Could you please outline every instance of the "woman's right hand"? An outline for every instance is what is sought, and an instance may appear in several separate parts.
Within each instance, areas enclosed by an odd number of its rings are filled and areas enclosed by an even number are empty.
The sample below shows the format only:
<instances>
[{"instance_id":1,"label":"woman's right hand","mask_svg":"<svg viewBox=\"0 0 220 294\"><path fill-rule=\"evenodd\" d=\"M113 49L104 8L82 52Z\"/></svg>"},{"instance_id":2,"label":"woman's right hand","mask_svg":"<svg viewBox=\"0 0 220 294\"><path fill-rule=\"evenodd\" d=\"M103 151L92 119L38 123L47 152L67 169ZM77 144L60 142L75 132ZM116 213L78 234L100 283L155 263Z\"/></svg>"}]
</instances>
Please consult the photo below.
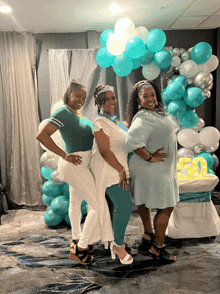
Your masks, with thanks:
<instances>
[{"instance_id":1,"label":"woman's right hand","mask_svg":"<svg viewBox=\"0 0 220 294\"><path fill-rule=\"evenodd\" d=\"M127 190L128 186L128 182L126 176L126 172L124 171L123 173L119 173L119 185L118 185L119 187L122 183L123 190Z\"/></svg>"},{"instance_id":2,"label":"woman's right hand","mask_svg":"<svg viewBox=\"0 0 220 294\"><path fill-rule=\"evenodd\" d=\"M81 156L70 153L71 154L68 154L66 158L65 159L65 160L74 164L75 165L80 165L82 163L82 159L81 161L82 157Z\"/></svg>"},{"instance_id":3,"label":"woman's right hand","mask_svg":"<svg viewBox=\"0 0 220 294\"><path fill-rule=\"evenodd\" d=\"M168 153L165 153L161 152L165 149L163 148L158 149L156 152L155 151L152 155L152 160L151 158L150 162L153 163L160 161L164 162L164 159L162 158L166 158L168 157Z\"/></svg>"}]
</instances>

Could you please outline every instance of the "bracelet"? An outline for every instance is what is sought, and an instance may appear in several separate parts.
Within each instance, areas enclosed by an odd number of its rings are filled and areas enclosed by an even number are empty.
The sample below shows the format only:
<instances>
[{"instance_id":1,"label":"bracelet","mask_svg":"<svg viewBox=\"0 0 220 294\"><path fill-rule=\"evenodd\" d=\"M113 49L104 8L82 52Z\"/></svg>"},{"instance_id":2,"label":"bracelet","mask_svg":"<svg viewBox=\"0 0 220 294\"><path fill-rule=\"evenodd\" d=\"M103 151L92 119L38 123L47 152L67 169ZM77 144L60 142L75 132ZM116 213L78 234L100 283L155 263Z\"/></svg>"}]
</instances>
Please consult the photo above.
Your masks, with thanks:
<instances>
[{"instance_id":1,"label":"bracelet","mask_svg":"<svg viewBox=\"0 0 220 294\"><path fill-rule=\"evenodd\" d=\"M149 153L150 157L149 159L146 159L146 161L150 161L152 158L153 157L151 153L150 155Z\"/></svg>"},{"instance_id":2,"label":"bracelet","mask_svg":"<svg viewBox=\"0 0 220 294\"><path fill-rule=\"evenodd\" d=\"M64 158L62 159L66 160L69 154L67 153L65 153L66 155L67 156Z\"/></svg>"},{"instance_id":3,"label":"bracelet","mask_svg":"<svg viewBox=\"0 0 220 294\"><path fill-rule=\"evenodd\" d=\"M123 170L121 172L117 172L120 174L124 173L125 169L124 171L124 167Z\"/></svg>"}]
</instances>

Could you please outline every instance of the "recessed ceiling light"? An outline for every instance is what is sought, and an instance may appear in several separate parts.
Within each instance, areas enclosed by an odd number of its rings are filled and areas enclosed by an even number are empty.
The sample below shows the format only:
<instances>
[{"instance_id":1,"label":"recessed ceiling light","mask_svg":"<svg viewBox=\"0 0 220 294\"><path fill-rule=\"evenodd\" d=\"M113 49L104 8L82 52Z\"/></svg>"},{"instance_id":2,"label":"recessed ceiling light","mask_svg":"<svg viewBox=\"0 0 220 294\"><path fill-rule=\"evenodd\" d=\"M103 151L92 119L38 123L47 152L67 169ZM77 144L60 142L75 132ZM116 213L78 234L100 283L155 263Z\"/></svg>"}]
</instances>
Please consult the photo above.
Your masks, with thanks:
<instances>
[{"instance_id":1,"label":"recessed ceiling light","mask_svg":"<svg viewBox=\"0 0 220 294\"><path fill-rule=\"evenodd\" d=\"M0 12L5 13L9 13L13 10L8 6L0 6Z\"/></svg>"},{"instance_id":2,"label":"recessed ceiling light","mask_svg":"<svg viewBox=\"0 0 220 294\"><path fill-rule=\"evenodd\" d=\"M115 4L111 4L108 8L111 12L116 13L121 13L122 11L122 10L119 5Z\"/></svg>"}]
</instances>

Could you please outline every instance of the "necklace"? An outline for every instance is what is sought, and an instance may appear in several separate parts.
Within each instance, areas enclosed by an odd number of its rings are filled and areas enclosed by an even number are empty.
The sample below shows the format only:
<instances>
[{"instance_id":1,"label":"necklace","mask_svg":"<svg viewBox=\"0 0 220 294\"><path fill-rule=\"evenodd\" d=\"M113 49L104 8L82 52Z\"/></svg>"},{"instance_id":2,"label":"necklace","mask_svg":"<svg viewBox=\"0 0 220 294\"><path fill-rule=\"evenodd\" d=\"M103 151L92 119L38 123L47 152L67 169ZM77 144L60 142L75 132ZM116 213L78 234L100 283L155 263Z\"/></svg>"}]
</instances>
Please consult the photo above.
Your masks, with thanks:
<instances>
[{"instance_id":1,"label":"necklace","mask_svg":"<svg viewBox=\"0 0 220 294\"><path fill-rule=\"evenodd\" d=\"M66 104L65 106L73 113L77 115L79 114L78 111L79 110L75 110L71 108L71 107Z\"/></svg>"}]
</instances>

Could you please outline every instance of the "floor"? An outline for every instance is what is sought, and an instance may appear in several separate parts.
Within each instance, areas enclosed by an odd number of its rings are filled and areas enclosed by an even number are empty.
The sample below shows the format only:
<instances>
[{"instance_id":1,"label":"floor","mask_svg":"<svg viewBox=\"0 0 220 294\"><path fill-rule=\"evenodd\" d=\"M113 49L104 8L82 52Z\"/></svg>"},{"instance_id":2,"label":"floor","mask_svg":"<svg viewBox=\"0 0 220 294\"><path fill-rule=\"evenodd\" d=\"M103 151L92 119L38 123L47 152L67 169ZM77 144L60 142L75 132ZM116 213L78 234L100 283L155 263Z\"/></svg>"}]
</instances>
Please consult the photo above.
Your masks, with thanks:
<instances>
[{"instance_id":1,"label":"floor","mask_svg":"<svg viewBox=\"0 0 220 294\"><path fill-rule=\"evenodd\" d=\"M118 260L111 260L109 251L104 249L102 244L97 243L97 248L94 253L95 260L93 265L83 266L69 260L69 246L71 239L70 227L64 223L56 227L49 228L44 222L44 215L45 211L41 210L36 211L25 209L10 210L1 217L0 234L0 294L61 293L119 294L132 293L163 294L176 294L180 293L195 294L211 293L212 294L220 294L220 236L211 238L191 239L175 239L166 238L166 242L171 252L177 254L177 261L169 265L164 265L155 261L145 252L138 251L138 246L141 242L142 230L141 222L137 211L133 211L126 231L125 242L128 249L134 258L134 264L127 266L121 265ZM220 215L220 201L216 201L215 206Z\"/></svg>"}]
</instances>

